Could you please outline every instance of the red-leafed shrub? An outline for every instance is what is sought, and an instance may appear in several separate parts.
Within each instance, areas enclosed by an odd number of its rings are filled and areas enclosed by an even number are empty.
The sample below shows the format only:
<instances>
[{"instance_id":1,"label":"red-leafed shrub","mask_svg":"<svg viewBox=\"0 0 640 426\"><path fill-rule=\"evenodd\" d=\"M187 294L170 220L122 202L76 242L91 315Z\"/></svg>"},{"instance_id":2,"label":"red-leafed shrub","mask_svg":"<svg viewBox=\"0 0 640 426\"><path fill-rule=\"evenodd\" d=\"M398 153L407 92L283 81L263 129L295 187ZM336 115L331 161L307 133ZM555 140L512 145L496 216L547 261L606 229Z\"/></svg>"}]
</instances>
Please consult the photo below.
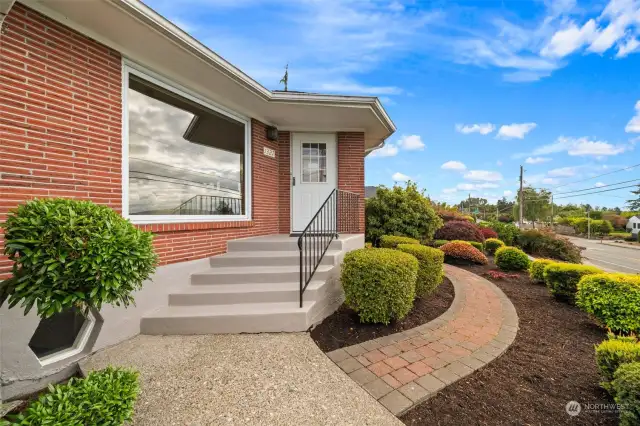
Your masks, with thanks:
<instances>
[{"instance_id":1,"label":"red-leafed shrub","mask_svg":"<svg viewBox=\"0 0 640 426\"><path fill-rule=\"evenodd\" d=\"M476 248L465 242L452 241L440 247L440 248L445 254L445 262L455 264L468 264L472 263L479 264L487 264L488 260L486 256Z\"/></svg>"},{"instance_id":2,"label":"red-leafed shrub","mask_svg":"<svg viewBox=\"0 0 640 426\"><path fill-rule=\"evenodd\" d=\"M434 238L437 240L453 240L474 241L483 243L485 239L479 228L474 224L464 221L449 221L436 231Z\"/></svg>"},{"instance_id":3,"label":"red-leafed shrub","mask_svg":"<svg viewBox=\"0 0 640 426\"><path fill-rule=\"evenodd\" d=\"M520 276L517 274L511 274L499 271L493 270L489 270L485 275L493 279L499 280L511 278L517 278Z\"/></svg>"},{"instance_id":4,"label":"red-leafed shrub","mask_svg":"<svg viewBox=\"0 0 640 426\"><path fill-rule=\"evenodd\" d=\"M493 238L497 239L498 238L498 234L492 229L490 228L486 228L482 227L484 228L480 228L480 232L481 232L485 239Z\"/></svg>"}]
</instances>

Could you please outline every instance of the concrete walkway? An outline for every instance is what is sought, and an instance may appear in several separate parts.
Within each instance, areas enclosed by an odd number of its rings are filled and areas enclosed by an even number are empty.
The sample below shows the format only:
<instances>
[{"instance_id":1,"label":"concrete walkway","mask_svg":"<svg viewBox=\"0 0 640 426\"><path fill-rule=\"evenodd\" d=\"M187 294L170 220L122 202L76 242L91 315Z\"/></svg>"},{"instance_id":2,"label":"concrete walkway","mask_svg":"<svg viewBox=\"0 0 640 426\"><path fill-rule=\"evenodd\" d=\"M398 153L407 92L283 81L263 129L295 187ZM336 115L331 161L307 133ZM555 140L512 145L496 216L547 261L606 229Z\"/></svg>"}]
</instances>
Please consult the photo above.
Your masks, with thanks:
<instances>
[{"instance_id":1,"label":"concrete walkway","mask_svg":"<svg viewBox=\"0 0 640 426\"><path fill-rule=\"evenodd\" d=\"M136 405L134 424L139 426L264 425L399 425L403 424L343 372L319 350L307 333L287 334L223 335L193 336L139 336L93 355L81 365L85 371L113 365L132 367L140 371L142 392Z\"/></svg>"},{"instance_id":2,"label":"concrete walkway","mask_svg":"<svg viewBox=\"0 0 640 426\"><path fill-rule=\"evenodd\" d=\"M482 367L503 353L515 339L518 326L518 319L514 306L499 288L489 281L465 270L445 264L445 272L455 287L455 298L447 312L433 321L413 329L333 351L327 354L347 374L394 414L400 415L452 383Z\"/></svg>"}]
</instances>

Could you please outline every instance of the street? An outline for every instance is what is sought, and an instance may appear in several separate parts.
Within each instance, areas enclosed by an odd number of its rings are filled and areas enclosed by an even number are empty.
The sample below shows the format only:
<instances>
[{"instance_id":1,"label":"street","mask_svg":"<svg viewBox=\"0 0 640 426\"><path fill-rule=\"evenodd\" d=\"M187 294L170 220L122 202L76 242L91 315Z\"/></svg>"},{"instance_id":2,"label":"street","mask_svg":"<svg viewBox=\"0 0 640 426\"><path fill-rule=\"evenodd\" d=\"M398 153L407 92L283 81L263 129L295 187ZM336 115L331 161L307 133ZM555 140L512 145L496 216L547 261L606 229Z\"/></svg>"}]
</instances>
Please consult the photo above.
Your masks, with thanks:
<instances>
[{"instance_id":1,"label":"street","mask_svg":"<svg viewBox=\"0 0 640 426\"><path fill-rule=\"evenodd\" d=\"M617 247L605 244L601 244L599 240L589 240L581 238L569 237L572 242L580 247L585 247L586 249L582 251L582 255L585 259L585 263L592 264L608 271L615 272L633 273L640 274L640 250L627 248Z\"/></svg>"}]
</instances>

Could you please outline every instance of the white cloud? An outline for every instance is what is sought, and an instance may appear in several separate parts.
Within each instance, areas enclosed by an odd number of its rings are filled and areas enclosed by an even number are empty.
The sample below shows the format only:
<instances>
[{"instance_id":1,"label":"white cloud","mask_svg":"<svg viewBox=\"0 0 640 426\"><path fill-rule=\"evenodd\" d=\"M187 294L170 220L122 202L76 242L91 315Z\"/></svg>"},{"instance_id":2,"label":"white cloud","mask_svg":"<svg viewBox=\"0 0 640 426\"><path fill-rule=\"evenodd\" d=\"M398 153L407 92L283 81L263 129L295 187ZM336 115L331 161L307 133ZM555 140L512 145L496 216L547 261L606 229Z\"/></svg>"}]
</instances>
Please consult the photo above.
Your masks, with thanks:
<instances>
[{"instance_id":1,"label":"white cloud","mask_svg":"<svg viewBox=\"0 0 640 426\"><path fill-rule=\"evenodd\" d=\"M373 151L369 154L369 157L392 157L397 155L399 150L398 151L398 147L391 143L387 142L383 147Z\"/></svg>"},{"instance_id":2,"label":"white cloud","mask_svg":"<svg viewBox=\"0 0 640 426\"><path fill-rule=\"evenodd\" d=\"M596 30L596 24L592 18L579 29L573 21L564 29L556 32L548 43L540 52L542 56L556 58L561 58L568 55L581 48L588 43L594 38Z\"/></svg>"},{"instance_id":3,"label":"white cloud","mask_svg":"<svg viewBox=\"0 0 640 426\"><path fill-rule=\"evenodd\" d=\"M546 162L551 161L551 158L545 157L528 157L525 161L525 163L530 164L538 164Z\"/></svg>"},{"instance_id":4,"label":"white cloud","mask_svg":"<svg viewBox=\"0 0 640 426\"><path fill-rule=\"evenodd\" d=\"M507 197L513 195L513 192L510 190L505 190L503 193L503 195Z\"/></svg>"},{"instance_id":5,"label":"white cloud","mask_svg":"<svg viewBox=\"0 0 640 426\"><path fill-rule=\"evenodd\" d=\"M500 128L496 137L502 139L511 139L515 138L520 139L524 139L525 135L537 127L537 124L532 122L528 123L515 123L508 125L502 125Z\"/></svg>"},{"instance_id":6,"label":"white cloud","mask_svg":"<svg viewBox=\"0 0 640 426\"><path fill-rule=\"evenodd\" d=\"M571 156L610 156L619 154L625 152L627 148L624 146L616 146L606 142L596 141L590 141L582 138L578 140L569 148L568 153Z\"/></svg>"},{"instance_id":7,"label":"white cloud","mask_svg":"<svg viewBox=\"0 0 640 426\"><path fill-rule=\"evenodd\" d=\"M425 146L421 139L420 135L413 135L405 136L403 135L397 143L398 147L402 149L411 151L416 150L423 150Z\"/></svg>"},{"instance_id":8,"label":"white cloud","mask_svg":"<svg viewBox=\"0 0 640 426\"><path fill-rule=\"evenodd\" d=\"M473 191L477 191L485 189L494 189L499 187L499 185L494 183L484 182L486 183L460 183L455 186L457 187L443 189L442 193L452 193L460 191L465 191L469 192Z\"/></svg>"},{"instance_id":9,"label":"white cloud","mask_svg":"<svg viewBox=\"0 0 640 426\"><path fill-rule=\"evenodd\" d=\"M466 170L466 166L462 162L456 161L449 161L443 164L442 163L441 169L448 170L462 171Z\"/></svg>"},{"instance_id":10,"label":"white cloud","mask_svg":"<svg viewBox=\"0 0 640 426\"><path fill-rule=\"evenodd\" d=\"M616 54L616 58L623 58L627 56L631 53L636 52L640 46L640 41L632 36L625 41L618 44L618 50Z\"/></svg>"},{"instance_id":11,"label":"white cloud","mask_svg":"<svg viewBox=\"0 0 640 426\"><path fill-rule=\"evenodd\" d=\"M597 182L595 185L596 188L597 186L597 188L605 186L605 184L601 182Z\"/></svg>"},{"instance_id":12,"label":"white cloud","mask_svg":"<svg viewBox=\"0 0 640 426\"><path fill-rule=\"evenodd\" d=\"M480 170L471 170L464 174L464 178L468 180L477 181L500 181L504 178L502 176L499 172Z\"/></svg>"},{"instance_id":13,"label":"white cloud","mask_svg":"<svg viewBox=\"0 0 640 426\"><path fill-rule=\"evenodd\" d=\"M411 178L403 173L397 172L392 175L392 180L396 182L405 182L411 180Z\"/></svg>"},{"instance_id":14,"label":"white cloud","mask_svg":"<svg viewBox=\"0 0 640 426\"><path fill-rule=\"evenodd\" d=\"M458 189L454 187L455 188L446 188L442 190L443 193L448 194L457 192Z\"/></svg>"},{"instance_id":15,"label":"white cloud","mask_svg":"<svg viewBox=\"0 0 640 426\"><path fill-rule=\"evenodd\" d=\"M457 132L464 134L477 133L482 135L486 135L491 133L495 130L495 126L490 123L486 123L482 124L474 124L470 125L456 124L455 128Z\"/></svg>"},{"instance_id":16,"label":"white cloud","mask_svg":"<svg viewBox=\"0 0 640 426\"><path fill-rule=\"evenodd\" d=\"M560 182L556 179L552 178L545 178L540 181L544 184L550 185L554 185L559 183Z\"/></svg>"},{"instance_id":17,"label":"white cloud","mask_svg":"<svg viewBox=\"0 0 640 426\"><path fill-rule=\"evenodd\" d=\"M559 168L553 169L547 172L548 176L553 177L571 177L576 175L577 171L575 167L562 167L564 168ZM544 180L543 183L545 183Z\"/></svg>"},{"instance_id":18,"label":"white cloud","mask_svg":"<svg viewBox=\"0 0 640 426\"><path fill-rule=\"evenodd\" d=\"M640 100L636 102L635 107L635 111L636 113L627 124L624 130L628 133L640 133Z\"/></svg>"}]
</instances>

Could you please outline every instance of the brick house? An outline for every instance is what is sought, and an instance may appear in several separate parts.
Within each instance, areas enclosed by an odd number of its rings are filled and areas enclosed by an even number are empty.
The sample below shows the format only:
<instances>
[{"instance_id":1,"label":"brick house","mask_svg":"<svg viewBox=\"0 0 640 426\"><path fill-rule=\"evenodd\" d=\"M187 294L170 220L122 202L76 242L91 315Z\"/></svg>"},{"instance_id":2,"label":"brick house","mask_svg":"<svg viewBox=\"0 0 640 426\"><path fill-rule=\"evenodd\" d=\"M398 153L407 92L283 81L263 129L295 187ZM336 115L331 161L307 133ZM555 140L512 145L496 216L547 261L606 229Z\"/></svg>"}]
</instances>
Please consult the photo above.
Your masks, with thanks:
<instances>
[{"instance_id":1,"label":"brick house","mask_svg":"<svg viewBox=\"0 0 640 426\"><path fill-rule=\"evenodd\" d=\"M306 330L333 311L342 300L337 273L344 252L363 245L364 219L364 157L396 130L377 98L270 91L137 0L72 2L55 0L0 0L0 19L4 20L0 37L0 222L10 209L33 197L73 197L110 206L136 225L155 234L154 245L162 263L152 280L136 296L136 306L126 309L107 307L85 319L72 312L43 322L33 312L25 317L20 309L0 308L1 399L19 396L74 373L78 359L89 353L139 334L180 334ZM321 218L340 235L328 243L326 253L309 260L318 266L304 271L304 301L300 289L301 264L298 237L327 200ZM6 257L0 257L0 280L8 277L12 266ZM306 233L302 240L305 263L310 255Z\"/></svg>"}]
</instances>

